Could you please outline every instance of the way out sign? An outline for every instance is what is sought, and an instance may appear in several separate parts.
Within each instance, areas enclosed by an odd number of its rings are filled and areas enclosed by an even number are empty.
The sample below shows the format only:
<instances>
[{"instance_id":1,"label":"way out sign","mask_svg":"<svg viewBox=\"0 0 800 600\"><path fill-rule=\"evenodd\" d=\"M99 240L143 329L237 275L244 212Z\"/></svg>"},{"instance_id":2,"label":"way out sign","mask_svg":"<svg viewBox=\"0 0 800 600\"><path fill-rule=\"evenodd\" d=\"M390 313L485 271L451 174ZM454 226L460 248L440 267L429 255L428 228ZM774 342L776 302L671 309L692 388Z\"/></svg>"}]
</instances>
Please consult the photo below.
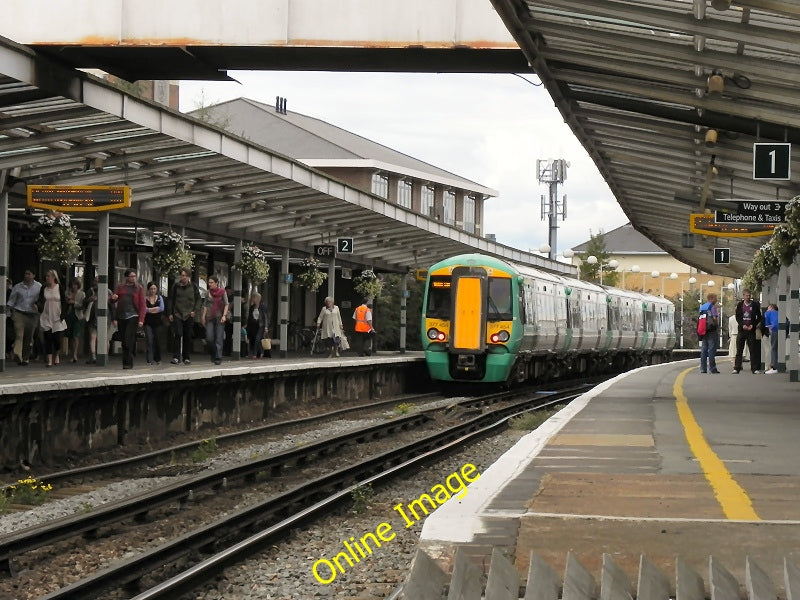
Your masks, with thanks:
<instances>
[{"instance_id":1,"label":"way out sign","mask_svg":"<svg viewBox=\"0 0 800 600\"><path fill-rule=\"evenodd\" d=\"M760 180L765 179L772 180L790 180L790 167L791 147L791 143L753 143L753 180Z\"/></svg>"}]
</instances>

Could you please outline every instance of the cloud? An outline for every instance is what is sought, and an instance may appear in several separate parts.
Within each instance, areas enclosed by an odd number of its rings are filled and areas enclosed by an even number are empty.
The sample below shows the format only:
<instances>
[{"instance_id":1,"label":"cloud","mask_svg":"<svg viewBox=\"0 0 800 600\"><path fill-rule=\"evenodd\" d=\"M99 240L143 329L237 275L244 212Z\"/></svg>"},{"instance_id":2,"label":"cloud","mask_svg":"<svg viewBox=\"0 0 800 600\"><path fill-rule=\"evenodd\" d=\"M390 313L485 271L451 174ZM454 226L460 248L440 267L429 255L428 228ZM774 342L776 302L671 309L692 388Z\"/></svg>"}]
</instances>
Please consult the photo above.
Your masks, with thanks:
<instances>
[{"instance_id":1,"label":"cloud","mask_svg":"<svg viewBox=\"0 0 800 600\"><path fill-rule=\"evenodd\" d=\"M536 159L565 158L570 164L565 184L559 187L559 196L568 195L567 221L558 220L558 251L587 241L590 232L609 231L628 221L593 163L561 117L546 91L509 74L413 74L298 72L230 72L239 82L181 82L181 109L187 111L211 103L242 96L273 105L276 96L287 97L287 109L310 115L499 191L499 196L486 202L484 233L495 233L499 242L518 248L535 248L548 241L548 220L540 220L540 196L548 194L548 188L536 180ZM534 74L526 79L536 82Z\"/></svg>"}]
</instances>

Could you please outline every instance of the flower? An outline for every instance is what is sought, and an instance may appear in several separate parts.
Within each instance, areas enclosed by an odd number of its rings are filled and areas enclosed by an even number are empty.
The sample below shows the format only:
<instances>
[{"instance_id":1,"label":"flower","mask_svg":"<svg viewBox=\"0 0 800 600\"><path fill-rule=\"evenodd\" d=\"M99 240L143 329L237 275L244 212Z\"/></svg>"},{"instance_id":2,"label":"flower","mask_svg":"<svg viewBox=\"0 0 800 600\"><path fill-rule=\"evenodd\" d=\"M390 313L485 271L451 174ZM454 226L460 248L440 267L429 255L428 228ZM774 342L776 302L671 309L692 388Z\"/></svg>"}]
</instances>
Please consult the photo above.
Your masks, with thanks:
<instances>
[{"instance_id":1,"label":"flower","mask_svg":"<svg viewBox=\"0 0 800 600\"><path fill-rule=\"evenodd\" d=\"M174 274L184 268L192 269L194 261L194 257L189 250L189 246L185 241L183 236L173 231L167 232L154 232L154 241L153 266L156 271L162 274Z\"/></svg>"},{"instance_id":2,"label":"flower","mask_svg":"<svg viewBox=\"0 0 800 600\"><path fill-rule=\"evenodd\" d=\"M372 270L367 269L361 272L359 276L355 278L353 287L356 293L368 299L373 299L380 295L383 287L383 283Z\"/></svg>"},{"instance_id":3,"label":"flower","mask_svg":"<svg viewBox=\"0 0 800 600\"><path fill-rule=\"evenodd\" d=\"M40 255L44 258L58 263L62 265L69 265L77 259L81 251L76 228L72 225L68 215L60 213L43 214L38 220L39 233L37 239Z\"/></svg>"},{"instance_id":4,"label":"flower","mask_svg":"<svg viewBox=\"0 0 800 600\"><path fill-rule=\"evenodd\" d=\"M313 293L318 290L324 282L328 275L324 272L320 270L322 263L318 261L313 257L308 257L301 260L301 265L305 270L299 273L297 277L299 283Z\"/></svg>"},{"instance_id":5,"label":"flower","mask_svg":"<svg viewBox=\"0 0 800 600\"><path fill-rule=\"evenodd\" d=\"M233 264L233 268L239 271L254 285L258 285L267 280L269 273L269 266L266 252L251 244L242 246L241 260Z\"/></svg>"}]
</instances>

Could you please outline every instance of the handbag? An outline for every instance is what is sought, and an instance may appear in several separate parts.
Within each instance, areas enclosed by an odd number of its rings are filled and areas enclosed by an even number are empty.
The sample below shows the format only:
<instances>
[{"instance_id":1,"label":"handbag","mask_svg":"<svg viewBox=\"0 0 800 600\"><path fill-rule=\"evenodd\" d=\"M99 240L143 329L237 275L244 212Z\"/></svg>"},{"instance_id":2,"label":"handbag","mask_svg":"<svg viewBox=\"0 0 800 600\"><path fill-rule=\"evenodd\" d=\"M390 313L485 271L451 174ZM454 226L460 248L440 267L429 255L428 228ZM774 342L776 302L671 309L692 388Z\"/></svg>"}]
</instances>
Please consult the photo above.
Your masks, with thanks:
<instances>
[{"instance_id":1,"label":"handbag","mask_svg":"<svg viewBox=\"0 0 800 600\"><path fill-rule=\"evenodd\" d=\"M91 315L94 304L94 302L89 302L85 308L84 311L84 320L88 323L91 319Z\"/></svg>"},{"instance_id":2,"label":"handbag","mask_svg":"<svg viewBox=\"0 0 800 600\"><path fill-rule=\"evenodd\" d=\"M271 350L271 339L269 338L263 338L261 341L261 346L263 350Z\"/></svg>"},{"instance_id":3,"label":"handbag","mask_svg":"<svg viewBox=\"0 0 800 600\"><path fill-rule=\"evenodd\" d=\"M761 340L762 338L762 331L760 327L759 327L755 329L755 339L757 340Z\"/></svg>"},{"instance_id":4,"label":"handbag","mask_svg":"<svg viewBox=\"0 0 800 600\"><path fill-rule=\"evenodd\" d=\"M348 350L350 347L350 345L346 335L342 334L340 341L340 348L343 352L344 351Z\"/></svg>"}]
</instances>

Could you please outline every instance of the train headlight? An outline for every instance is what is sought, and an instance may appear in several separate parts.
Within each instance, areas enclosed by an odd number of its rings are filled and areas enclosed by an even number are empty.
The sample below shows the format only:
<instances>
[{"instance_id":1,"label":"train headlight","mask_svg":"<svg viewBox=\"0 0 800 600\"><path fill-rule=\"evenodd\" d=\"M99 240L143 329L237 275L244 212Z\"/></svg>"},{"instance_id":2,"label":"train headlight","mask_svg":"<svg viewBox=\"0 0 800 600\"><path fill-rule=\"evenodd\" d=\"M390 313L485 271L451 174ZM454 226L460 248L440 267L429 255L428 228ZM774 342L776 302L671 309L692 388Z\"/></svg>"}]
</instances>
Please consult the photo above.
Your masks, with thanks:
<instances>
[{"instance_id":1,"label":"train headlight","mask_svg":"<svg viewBox=\"0 0 800 600\"><path fill-rule=\"evenodd\" d=\"M446 333L439 330L435 328L430 328L426 334L428 338L433 341L438 341L442 342L446 340Z\"/></svg>"},{"instance_id":2,"label":"train headlight","mask_svg":"<svg viewBox=\"0 0 800 600\"><path fill-rule=\"evenodd\" d=\"M490 339L491 343L504 343L506 342L511 338L508 332L502 329L501 331L491 334Z\"/></svg>"}]
</instances>

